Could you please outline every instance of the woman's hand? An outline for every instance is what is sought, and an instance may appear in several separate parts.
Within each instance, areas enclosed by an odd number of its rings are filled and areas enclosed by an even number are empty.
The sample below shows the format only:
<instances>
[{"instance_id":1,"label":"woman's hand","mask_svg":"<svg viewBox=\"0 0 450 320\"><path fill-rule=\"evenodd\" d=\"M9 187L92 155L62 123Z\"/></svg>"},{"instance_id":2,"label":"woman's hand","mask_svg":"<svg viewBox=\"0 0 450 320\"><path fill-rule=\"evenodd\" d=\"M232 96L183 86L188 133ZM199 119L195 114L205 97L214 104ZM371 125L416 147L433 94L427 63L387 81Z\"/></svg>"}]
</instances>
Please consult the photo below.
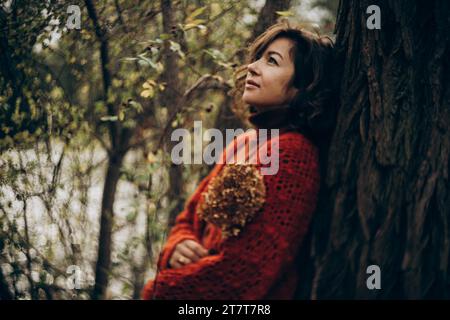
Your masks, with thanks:
<instances>
[{"instance_id":1,"label":"woman's hand","mask_svg":"<svg viewBox=\"0 0 450 320\"><path fill-rule=\"evenodd\" d=\"M177 244L175 248L169 261L170 267L176 269L190 263L195 262L201 258L208 255L208 250L204 248L201 244L193 240L184 240Z\"/></svg>"}]
</instances>

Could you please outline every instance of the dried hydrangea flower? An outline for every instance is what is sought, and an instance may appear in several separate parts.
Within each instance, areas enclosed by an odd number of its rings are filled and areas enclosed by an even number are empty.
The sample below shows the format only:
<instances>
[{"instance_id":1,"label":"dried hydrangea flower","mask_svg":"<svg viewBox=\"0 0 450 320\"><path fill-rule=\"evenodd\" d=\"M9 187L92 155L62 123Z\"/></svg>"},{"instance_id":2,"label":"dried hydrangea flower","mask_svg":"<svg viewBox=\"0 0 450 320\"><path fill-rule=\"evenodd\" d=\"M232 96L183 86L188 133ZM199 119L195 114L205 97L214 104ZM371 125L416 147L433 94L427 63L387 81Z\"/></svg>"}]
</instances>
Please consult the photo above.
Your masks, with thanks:
<instances>
[{"instance_id":1,"label":"dried hydrangea flower","mask_svg":"<svg viewBox=\"0 0 450 320\"><path fill-rule=\"evenodd\" d=\"M222 168L221 172L210 181L206 189L202 194L203 200L199 202L197 213L200 218L221 228L223 237L237 236L246 224L253 219L256 214L260 211L264 204L266 195L266 190L263 178L256 166L252 164L227 164Z\"/></svg>"}]
</instances>

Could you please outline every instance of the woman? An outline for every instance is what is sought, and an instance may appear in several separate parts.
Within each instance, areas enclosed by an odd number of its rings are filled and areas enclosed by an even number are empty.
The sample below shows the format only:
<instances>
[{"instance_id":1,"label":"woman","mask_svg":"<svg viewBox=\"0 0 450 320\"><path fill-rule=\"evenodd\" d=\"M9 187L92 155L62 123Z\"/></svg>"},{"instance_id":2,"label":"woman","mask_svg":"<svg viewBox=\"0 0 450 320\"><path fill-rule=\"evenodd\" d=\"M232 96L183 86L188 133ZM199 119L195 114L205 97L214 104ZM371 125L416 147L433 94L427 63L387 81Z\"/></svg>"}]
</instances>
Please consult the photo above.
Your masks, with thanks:
<instances>
[{"instance_id":1,"label":"woman","mask_svg":"<svg viewBox=\"0 0 450 320\"><path fill-rule=\"evenodd\" d=\"M335 110L331 103L332 84L329 77L332 57L332 42L327 38L323 38L281 22L273 26L254 41L249 50L248 65L240 69L246 74L237 78L235 93L252 112L248 119L256 128L279 129L279 134L269 138L266 142L277 146L279 163L278 171L271 175L261 175L262 164L258 161L255 165L241 165L217 164L210 174L202 181L182 212L177 218L159 259L157 279L147 282L142 293L143 299L292 299L297 285L299 267L296 261L297 254L308 228L317 203L320 183L319 154L318 144L331 133ZM241 149L248 135L243 134L226 148L224 155Z\"/></svg>"}]
</instances>

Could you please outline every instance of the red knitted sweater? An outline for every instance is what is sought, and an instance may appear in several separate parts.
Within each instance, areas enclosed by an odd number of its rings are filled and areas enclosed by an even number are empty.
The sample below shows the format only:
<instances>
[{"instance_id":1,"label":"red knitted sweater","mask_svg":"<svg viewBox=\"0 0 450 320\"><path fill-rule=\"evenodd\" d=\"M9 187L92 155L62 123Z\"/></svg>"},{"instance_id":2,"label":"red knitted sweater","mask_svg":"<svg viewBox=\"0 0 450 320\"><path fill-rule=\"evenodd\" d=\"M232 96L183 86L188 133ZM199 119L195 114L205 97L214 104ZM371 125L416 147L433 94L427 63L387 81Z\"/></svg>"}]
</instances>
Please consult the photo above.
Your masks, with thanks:
<instances>
[{"instance_id":1,"label":"red knitted sweater","mask_svg":"<svg viewBox=\"0 0 450 320\"><path fill-rule=\"evenodd\" d=\"M210 181L223 169L224 164L217 164L208 176L202 180L195 192L187 203L185 209L178 216L165 245L158 263L159 270L155 288L155 280L149 280L142 291L142 299L219 299L292 299L297 283L300 266L296 265L296 255L306 233L316 205L320 182L318 151L315 145L303 135L297 132L283 132L278 136L279 150L279 168L276 174L263 176L266 192L264 205L258 214L243 229L237 236L223 237L220 228L212 223L201 220L197 214L199 202L203 201L202 194ZM171 269L168 264L171 255L178 243L188 238L199 242L207 249L215 249L219 253L204 257L197 261L176 269ZM240 135L226 150L238 143Z\"/></svg>"}]
</instances>

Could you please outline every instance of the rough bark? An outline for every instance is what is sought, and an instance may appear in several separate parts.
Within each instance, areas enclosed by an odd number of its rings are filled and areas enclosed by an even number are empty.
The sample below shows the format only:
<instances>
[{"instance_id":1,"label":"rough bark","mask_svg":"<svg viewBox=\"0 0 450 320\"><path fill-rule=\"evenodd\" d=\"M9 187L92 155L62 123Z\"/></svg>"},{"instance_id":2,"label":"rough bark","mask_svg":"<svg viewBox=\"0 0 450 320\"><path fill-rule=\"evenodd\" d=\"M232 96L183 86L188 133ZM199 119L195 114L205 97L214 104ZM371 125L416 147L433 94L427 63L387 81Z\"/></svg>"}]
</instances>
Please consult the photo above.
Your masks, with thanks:
<instances>
[{"instance_id":1,"label":"rough bark","mask_svg":"<svg viewBox=\"0 0 450 320\"><path fill-rule=\"evenodd\" d=\"M422 1L363 1L341 1L337 18L336 50L339 69L335 72L342 75L340 91L340 109L329 153L327 174L324 180L320 203L308 242L308 252L302 251L302 259L308 261L303 271L306 275L299 284L298 298L353 298L376 299L404 298L409 299L450 298L449 273L450 214L449 165L450 135L449 84L449 2L444 0ZM367 6L377 4L381 10L381 30L366 29ZM381 290L369 290L365 282L369 276L366 272L368 265L378 265L381 270Z\"/></svg>"}]
</instances>

